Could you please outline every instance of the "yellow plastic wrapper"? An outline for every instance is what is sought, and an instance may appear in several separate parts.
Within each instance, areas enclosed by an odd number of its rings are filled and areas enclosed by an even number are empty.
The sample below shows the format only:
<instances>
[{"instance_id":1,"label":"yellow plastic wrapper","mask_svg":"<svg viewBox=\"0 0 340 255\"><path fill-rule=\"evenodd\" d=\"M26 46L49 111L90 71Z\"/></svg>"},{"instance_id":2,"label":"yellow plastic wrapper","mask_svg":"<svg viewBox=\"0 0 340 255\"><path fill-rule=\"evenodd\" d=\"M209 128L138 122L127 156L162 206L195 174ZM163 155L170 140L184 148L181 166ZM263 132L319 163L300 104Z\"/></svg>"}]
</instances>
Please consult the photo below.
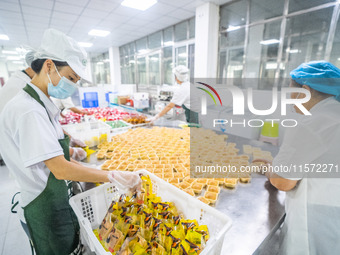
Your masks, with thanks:
<instances>
[{"instance_id":1,"label":"yellow plastic wrapper","mask_svg":"<svg viewBox=\"0 0 340 255\"><path fill-rule=\"evenodd\" d=\"M104 219L100 226L99 227L98 235L100 239L101 240L105 240L108 236L112 229L114 225L113 223L112 223L110 218L104 218Z\"/></svg>"},{"instance_id":2,"label":"yellow plastic wrapper","mask_svg":"<svg viewBox=\"0 0 340 255\"><path fill-rule=\"evenodd\" d=\"M177 229L179 230L175 230L171 231L171 235L176 238L183 240L184 240L185 236L184 230L182 229Z\"/></svg>"},{"instance_id":3,"label":"yellow plastic wrapper","mask_svg":"<svg viewBox=\"0 0 340 255\"><path fill-rule=\"evenodd\" d=\"M83 148L85 151L87 155L88 158L91 154L92 154L96 152L95 150L89 149L89 146L85 146L87 147Z\"/></svg>"},{"instance_id":4,"label":"yellow plastic wrapper","mask_svg":"<svg viewBox=\"0 0 340 255\"><path fill-rule=\"evenodd\" d=\"M200 247L192 243L186 239L184 240L182 240L180 245L182 249L183 253L183 255L187 254L188 255L195 255L200 254L201 250Z\"/></svg>"},{"instance_id":5,"label":"yellow plastic wrapper","mask_svg":"<svg viewBox=\"0 0 340 255\"><path fill-rule=\"evenodd\" d=\"M110 251L111 253L119 251L120 248L124 240L124 236L122 232L117 229L113 228L108 237L105 241L105 245L106 249Z\"/></svg>"},{"instance_id":6,"label":"yellow plastic wrapper","mask_svg":"<svg viewBox=\"0 0 340 255\"><path fill-rule=\"evenodd\" d=\"M167 253L163 246L162 246L158 243L157 242L153 242L152 245L152 255L167 255Z\"/></svg>"},{"instance_id":7,"label":"yellow plastic wrapper","mask_svg":"<svg viewBox=\"0 0 340 255\"><path fill-rule=\"evenodd\" d=\"M209 232L207 225L202 225L198 226L195 230L197 232L202 234L205 242L207 242L208 241L210 237Z\"/></svg>"},{"instance_id":8,"label":"yellow plastic wrapper","mask_svg":"<svg viewBox=\"0 0 340 255\"><path fill-rule=\"evenodd\" d=\"M203 249L205 246L205 242L202 234L193 230L189 230L186 235L185 239L198 246L199 246L200 249Z\"/></svg>"},{"instance_id":9,"label":"yellow plastic wrapper","mask_svg":"<svg viewBox=\"0 0 340 255\"><path fill-rule=\"evenodd\" d=\"M186 220L182 219L181 222L182 226L183 225L185 233L186 233L190 230L192 230L198 226L197 220Z\"/></svg>"},{"instance_id":10,"label":"yellow plastic wrapper","mask_svg":"<svg viewBox=\"0 0 340 255\"><path fill-rule=\"evenodd\" d=\"M130 193L125 195L121 195L118 200L112 202L99 229L94 231L104 248L109 251L114 255L181 255L186 254L193 255L200 254L209 238L209 232L206 225L199 226L197 220L192 220L184 219L184 216L178 212L173 202L163 202L161 198L152 193L152 182L149 176L142 176L142 186L143 198L137 197L137 193Z\"/></svg>"},{"instance_id":11,"label":"yellow plastic wrapper","mask_svg":"<svg viewBox=\"0 0 340 255\"><path fill-rule=\"evenodd\" d=\"M144 193L144 202L146 202L146 199L150 197L150 195L151 197L153 193L152 191L153 185L152 187L152 182L149 176L145 177L147 176L143 176L141 177L142 181L142 193Z\"/></svg>"}]
</instances>

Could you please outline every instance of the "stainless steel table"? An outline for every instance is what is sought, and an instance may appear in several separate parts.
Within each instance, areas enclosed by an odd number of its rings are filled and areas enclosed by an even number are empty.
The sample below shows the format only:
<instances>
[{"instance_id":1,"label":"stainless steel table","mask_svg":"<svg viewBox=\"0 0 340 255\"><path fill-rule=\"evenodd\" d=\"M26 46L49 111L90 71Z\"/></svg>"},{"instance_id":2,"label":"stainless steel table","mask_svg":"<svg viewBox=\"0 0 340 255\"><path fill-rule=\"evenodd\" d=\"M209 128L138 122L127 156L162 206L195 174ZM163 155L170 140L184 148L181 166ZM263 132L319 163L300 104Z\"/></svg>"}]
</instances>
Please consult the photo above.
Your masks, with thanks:
<instances>
[{"instance_id":1,"label":"stainless steel table","mask_svg":"<svg viewBox=\"0 0 340 255\"><path fill-rule=\"evenodd\" d=\"M232 190L222 189L218 200L215 207L218 210L226 214L232 219L233 223L232 227L228 232L225 237L222 254L239 255L249 255L254 253L263 241L271 232L273 228L284 214L284 202L285 196L284 192L279 191L270 184L265 176L258 174L253 174L251 183L245 184L241 183L237 185L236 189ZM258 141L248 139L228 134L228 142L233 142L237 144L236 147L242 151L242 145L247 144L263 149L271 152L274 157L278 151L278 147ZM96 154L93 154L84 162L93 167L101 165L106 160L96 160ZM179 123L175 123L171 121L163 121L161 126L178 127ZM84 188L87 189L94 187L92 183L86 183Z\"/></svg>"},{"instance_id":2,"label":"stainless steel table","mask_svg":"<svg viewBox=\"0 0 340 255\"><path fill-rule=\"evenodd\" d=\"M223 247L222 254L239 255L248 255L253 254L265 238L270 234L272 229L284 214L284 202L285 196L284 192L279 191L270 184L265 176L253 173L251 183L237 185L236 190L229 190L223 189L216 204L216 209L226 214L232 219L233 223L232 227L226 234ZM249 144L256 147L259 147L263 150L271 151L274 157L278 151L278 147L258 141L248 139L228 134L228 142L233 142L237 144L236 146L241 152L243 144Z\"/></svg>"}]
</instances>

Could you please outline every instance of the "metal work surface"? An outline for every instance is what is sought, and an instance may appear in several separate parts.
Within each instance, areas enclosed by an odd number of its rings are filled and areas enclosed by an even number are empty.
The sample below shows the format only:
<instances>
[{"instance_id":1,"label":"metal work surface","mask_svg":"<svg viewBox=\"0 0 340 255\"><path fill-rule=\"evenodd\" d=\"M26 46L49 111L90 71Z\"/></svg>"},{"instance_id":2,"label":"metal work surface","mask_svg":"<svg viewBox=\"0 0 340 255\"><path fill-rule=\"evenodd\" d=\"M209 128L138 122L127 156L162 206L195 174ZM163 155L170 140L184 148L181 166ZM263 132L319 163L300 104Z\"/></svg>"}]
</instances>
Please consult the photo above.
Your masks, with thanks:
<instances>
[{"instance_id":1,"label":"metal work surface","mask_svg":"<svg viewBox=\"0 0 340 255\"><path fill-rule=\"evenodd\" d=\"M248 255L253 254L275 225L280 219L284 213L284 205L285 193L277 190L267 180L265 176L258 174L252 174L251 183L245 184L239 183L235 190L229 190L223 189L221 192L215 207L220 211L226 214L232 219L233 223L232 227L226 234L223 247L222 254L239 255ZM275 156L278 151L278 147L258 141L248 139L228 134L228 142L237 143L236 147L242 151L242 145L247 144L269 151Z\"/></svg>"},{"instance_id":2,"label":"metal work surface","mask_svg":"<svg viewBox=\"0 0 340 255\"><path fill-rule=\"evenodd\" d=\"M226 234L223 247L222 254L239 255L249 255L253 254L270 232L275 225L280 219L284 213L284 200L285 196L284 192L279 191L270 184L265 176L258 174L252 174L251 183L245 184L239 183L235 189L230 190L226 189L222 189L215 206L216 209L226 214L232 219L233 223L232 227ZM270 151L274 157L278 151L278 147L261 142L228 134L228 142L236 143L236 147L242 152L242 148L245 143L255 147L259 147L263 150ZM95 152L85 162L87 166L97 167L104 163L105 160L97 160ZM170 121L163 121L162 126L177 127L179 123L174 123ZM85 189L93 188L94 184L86 183Z\"/></svg>"}]
</instances>

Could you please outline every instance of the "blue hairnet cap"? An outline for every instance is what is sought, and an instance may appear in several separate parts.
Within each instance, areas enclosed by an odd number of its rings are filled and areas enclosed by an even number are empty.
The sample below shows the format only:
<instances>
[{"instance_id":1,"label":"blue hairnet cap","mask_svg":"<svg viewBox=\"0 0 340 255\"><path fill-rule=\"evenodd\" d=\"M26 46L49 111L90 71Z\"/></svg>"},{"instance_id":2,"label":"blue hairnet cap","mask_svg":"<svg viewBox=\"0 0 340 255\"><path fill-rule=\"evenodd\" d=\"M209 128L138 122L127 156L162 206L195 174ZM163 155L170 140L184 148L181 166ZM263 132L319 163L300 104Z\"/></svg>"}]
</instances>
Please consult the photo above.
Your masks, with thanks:
<instances>
[{"instance_id":1,"label":"blue hairnet cap","mask_svg":"<svg viewBox=\"0 0 340 255\"><path fill-rule=\"evenodd\" d=\"M328 62L324 61L311 61L313 62L303 63L297 68L290 72L290 76L291 76L293 80L302 85L306 85L310 87L315 90L328 94L334 95L339 102L340 100L340 69Z\"/></svg>"}]
</instances>

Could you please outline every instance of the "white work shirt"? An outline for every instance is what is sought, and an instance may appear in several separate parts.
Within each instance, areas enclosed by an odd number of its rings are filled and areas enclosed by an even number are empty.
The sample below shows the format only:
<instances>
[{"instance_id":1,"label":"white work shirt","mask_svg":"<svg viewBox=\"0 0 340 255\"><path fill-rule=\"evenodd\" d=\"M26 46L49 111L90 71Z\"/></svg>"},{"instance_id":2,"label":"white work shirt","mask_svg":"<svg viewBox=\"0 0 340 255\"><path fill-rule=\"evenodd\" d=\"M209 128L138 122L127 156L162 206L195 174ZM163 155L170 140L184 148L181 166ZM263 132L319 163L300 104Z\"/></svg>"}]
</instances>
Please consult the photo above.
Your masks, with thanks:
<instances>
[{"instance_id":1,"label":"white work shirt","mask_svg":"<svg viewBox=\"0 0 340 255\"><path fill-rule=\"evenodd\" d=\"M43 191L46 186L50 171L46 166L44 161L64 154L58 140L64 138L63 130L58 122L60 111L53 103L43 92L34 85L29 83L32 88L37 92L41 100L45 105L47 111L34 99L24 91L19 92L12 100L8 102L0 115L0 152L12 175L14 176L20 187L22 201L20 206L24 207L37 197ZM48 116L51 116L52 124Z\"/></svg>"},{"instance_id":2,"label":"white work shirt","mask_svg":"<svg viewBox=\"0 0 340 255\"><path fill-rule=\"evenodd\" d=\"M184 82L175 89L174 90L173 96L171 100L171 102L175 104L175 105L182 106L183 104L189 109L195 112L199 112L199 100L190 97L190 91L191 87L190 82Z\"/></svg>"},{"instance_id":3,"label":"white work shirt","mask_svg":"<svg viewBox=\"0 0 340 255\"><path fill-rule=\"evenodd\" d=\"M23 72L21 71L17 71L12 75L0 90L0 113L1 113L5 105L15 96L31 81L31 78Z\"/></svg>"},{"instance_id":4,"label":"white work shirt","mask_svg":"<svg viewBox=\"0 0 340 255\"><path fill-rule=\"evenodd\" d=\"M293 173L276 173L282 177L294 180L300 180L297 185L293 190L286 192L286 215L285 224L283 228L283 242L280 250L281 254L295 255L300 254L306 255L323 254L340 254L340 178L334 178L340 176L340 174L335 172L332 178L316 178L315 173L298 175ZM340 166L340 103L332 97L324 100L315 105L310 111L313 116L304 116L298 120L298 126L287 130L283 143L278 154L273 161L273 166L285 165L326 164L332 164ZM325 176L325 172L320 174ZM311 168L313 165L307 165Z\"/></svg>"},{"instance_id":5,"label":"white work shirt","mask_svg":"<svg viewBox=\"0 0 340 255\"><path fill-rule=\"evenodd\" d=\"M51 97L52 102L62 111L62 110L67 109L74 107L75 107L75 106L71 98L72 97L69 97L65 99L59 99Z\"/></svg>"}]
</instances>

